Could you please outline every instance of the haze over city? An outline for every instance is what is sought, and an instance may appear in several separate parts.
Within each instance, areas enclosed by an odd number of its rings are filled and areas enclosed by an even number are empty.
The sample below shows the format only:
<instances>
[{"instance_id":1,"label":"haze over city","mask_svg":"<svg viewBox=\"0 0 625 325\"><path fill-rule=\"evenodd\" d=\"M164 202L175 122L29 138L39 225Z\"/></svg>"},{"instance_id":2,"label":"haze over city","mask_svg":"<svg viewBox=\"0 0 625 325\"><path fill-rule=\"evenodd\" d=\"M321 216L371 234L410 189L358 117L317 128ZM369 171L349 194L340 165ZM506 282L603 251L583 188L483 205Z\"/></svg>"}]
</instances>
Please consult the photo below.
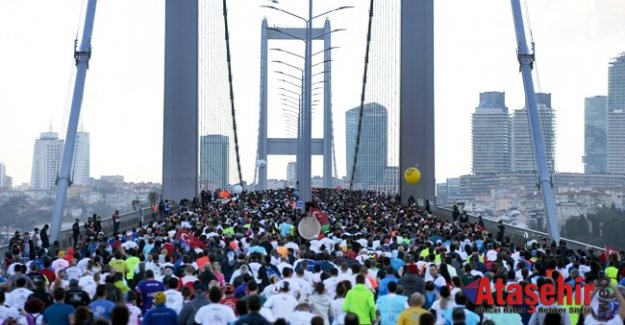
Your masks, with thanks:
<instances>
[{"instance_id":1,"label":"haze over city","mask_svg":"<svg viewBox=\"0 0 625 325\"><path fill-rule=\"evenodd\" d=\"M88 73L80 124L91 134L91 176L122 174L130 181L161 181L163 83L164 1L143 0L131 2L100 2L97 9L93 38L93 55ZM30 181L33 144L41 132L52 130L64 138L73 87L73 43L83 17L81 4L73 1L43 1L0 2L0 40L5 50L0 53L0 116L3 126L0 130L0 161L4 162L15 186ZM477 106L480 91L506 91L506 104L511 110L523 107L523 89L515 53L516 47L509 1L460 1L444 0L435 2L436 177L439 182L471 171L471 115ZM536 46L536 91L552 93L552 103L557 113L557 171L582 172L584 97L607 94L607 72L609 60L625 50L625 3L618 0L594 1L528 1L529 17ZM229 1L229 12L235 99L238 113L244 180L252 181L255 158L258 103L260 22L266 16L272 25L301 26L300 21L260 7L267 1ZM345 32L333 34L333 45L342 47L333 53L333 97L339 176L344 176L344 111L359 105L361 83L364 60L368 1L318 1L314 2L317 13L342 5L355 5L355 9L330 14L333 28L347 28ZM281 0L280 7L303 16L307 14L307 6L288 0ZM269 178L285 178L285 169L277 167L269 170ZM301 49L295 45L284 44L284 48ZM313 175L320 175L320 168L313 168ZM315 20L315 26L321 26L323 18Z\"/></svg>"}]
</instances>

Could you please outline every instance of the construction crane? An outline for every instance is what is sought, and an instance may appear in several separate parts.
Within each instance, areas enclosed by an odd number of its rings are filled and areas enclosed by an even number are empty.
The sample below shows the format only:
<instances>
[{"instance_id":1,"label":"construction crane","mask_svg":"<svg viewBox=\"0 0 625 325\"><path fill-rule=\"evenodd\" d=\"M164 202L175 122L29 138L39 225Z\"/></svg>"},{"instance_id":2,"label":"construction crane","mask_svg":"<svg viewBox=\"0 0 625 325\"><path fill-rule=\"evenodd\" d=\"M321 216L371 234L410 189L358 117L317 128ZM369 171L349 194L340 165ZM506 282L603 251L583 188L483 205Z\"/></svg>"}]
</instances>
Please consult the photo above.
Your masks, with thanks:
<instances>
[{"instance_id":1,"label":"construction crane","mask_svg":"<svg viewBox=\"0 0 625 325\"><path fill-rule=\"evenodd\" d=\"M517 42L517 56L520 66L524 86L526 105L528 113L529 126L539 177L539 187L542 191L545 216L548 223L548 230L552 241L559 243L560 237L556 212L553 196L552 184L546 158L544 141L540 126L536 101L532 72L534 60L534 54L529 48L527 44L520 0L511 0L515 30Z\"/></svg>"},{"instance_id":2,"label":"construction crane","mask_svg":"<svg viewBox=\"0 0 625 325\"><path fill-rule=\"evenodd\" d=\"M50 237L53 242L59 239L65 203L68 189L71 184L70 176L71 172L75 148L78 124L84 91L85 80L91 54L91 38L97 0L89 0L86 12L81 43L78 47L78 41L76 40L74 56L77 69L72 102L67 131L62 153L60 170L56 182L57 189L55 205L52 218L52 223L50 231Z\"/></svg>"}]
</instances>

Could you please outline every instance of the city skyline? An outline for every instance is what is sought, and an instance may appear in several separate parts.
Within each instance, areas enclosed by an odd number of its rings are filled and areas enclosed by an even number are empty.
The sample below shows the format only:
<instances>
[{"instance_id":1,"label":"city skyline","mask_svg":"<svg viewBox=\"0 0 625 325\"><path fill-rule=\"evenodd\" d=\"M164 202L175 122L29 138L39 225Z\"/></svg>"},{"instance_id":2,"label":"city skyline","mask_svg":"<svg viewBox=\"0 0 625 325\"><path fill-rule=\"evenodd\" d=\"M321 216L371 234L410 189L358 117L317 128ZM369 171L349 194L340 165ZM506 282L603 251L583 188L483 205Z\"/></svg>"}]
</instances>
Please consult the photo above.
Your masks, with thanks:
<instances>
[{"instance_id":1,"label":"city skyline","mask_svg":"<svg viewBox=\"0 0 625 325\"><path fill-rule=\"evenodd\" d=\"M93 55L88 74L81 121L91 130L92 176L122 174L132 181L161 181L163 43L164 1L142 1L130 3L99 2L96 14L93 41ZM56 132L64 138L73 79L73 41L82 18L80 4L68 1L54 2L30 0L0 3L0 41L10 50L0 53L0 92L0 118L5 124L0 133L0 138L12 140L0 142L1 158L15 186L29 181L33 139L51 122ZM435 2L435 85L437 182L471 172L471 159L456 159L471 156L470 123L476 95L485 91L505 91L511 111L523 107L523 90L515 54L516 49L509 3L480 1L468 3L450 0ZM622 45L625 32L625 3L617 0L594 2L556 0L548 2L529 0L528 4L536 46L538 74L536 92L550 92L553 97L553 105L559 113L557 121L558 140L556 170L583 172L584 138L584 98L608 94L608 62L625 50ZM245 181L252 180L256 138L258 98L258 59L246 59L258 45L260 21L266 15L272 24L297 25L301 22L258 7L267 1L229 3L233 66L240 130L251 130L241 133ZM331 15L333 27L349 29L333 37L333 44L342 47L334 53L334 127L342 129L344 112L359 104L366 31L367 6L353 1L315 1L315 13L341 5L357 5L355 9ZM302 15L306 15L306 7L285 0L280 2L279 7ZM343 176L345 157L337 143L339 176ZM285 168L269 173L270 178L285 178ZM342 142L344 129L334 135L336 142ZM147 54L129 59L128 52ZM44 29L33 26L31 19L36 19ZM30 62L25 66L14 62ZM314 168L313 175L322 174ZM315 23L322 25L322 18Z\"/></svg>"}]
</instances>

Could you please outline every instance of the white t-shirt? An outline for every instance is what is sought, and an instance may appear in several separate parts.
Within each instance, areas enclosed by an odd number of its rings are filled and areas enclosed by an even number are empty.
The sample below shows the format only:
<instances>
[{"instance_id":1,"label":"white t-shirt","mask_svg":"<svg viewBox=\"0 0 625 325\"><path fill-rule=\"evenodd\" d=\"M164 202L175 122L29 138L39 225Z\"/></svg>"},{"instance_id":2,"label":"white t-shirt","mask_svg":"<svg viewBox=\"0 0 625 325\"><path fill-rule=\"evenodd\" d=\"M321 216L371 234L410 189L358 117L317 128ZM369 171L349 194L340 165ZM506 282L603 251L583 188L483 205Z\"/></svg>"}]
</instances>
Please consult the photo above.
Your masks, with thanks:
<instances>
[{"instance_id":1,"label":"white t-shirt","mask_svg":"<svg viewBox=\"0 0 625 325\"><path fill-rule=\"evenodd\" d=\"M443 325L445 324L444 313L450 308L452 308L456 306L455 302L452 300L448 301L446 308L442 309L440 305L441 299L438 299L432 303L431 309L435 311L436 313L436 324L439 325Z\"/></svg>"},{"instance_id":2,"label":"white t-shirt","mask_svg":"<svg viewBox=\"0 0 625 325\"><path fill-rule=\"evenodd\" d=\"M130 315L129 318L128 325L131 325L140 324L140 320L142 313L141 309L134 305L127 302L126 306L129 310Z\"/></svg>"},{"instance_id":3,"label":"white t-shirt","mask_svg":"<svg viewBox=\"0 0 625 325\"><path fill-rule=\"evenodd\" d=\"M91 259L87 257L86 257L82 259L77 263L77 267L84 273L87 270L88 264Z\"/></svg>"},{"instance_id":4,"label":"white t-shirt","mask_svg":"<svg viewBox=\"0 0 625 325\"><path fill-rule=\"evenodd\" d=\"M24 308L25 303L30 295L33 293L31 290L24 288L17 288L6 294L5 299L5 303L9 306L21 310Z\"/></svg>"},{"instance_id":5,"label":"white t-shirt","mask_svg":"<svg viewBox=\"0 0 625 325\"><path fill-rule=\"evenodd\" d=\"M315 315L309 312L305 311L296 311L291 314L287 320L289 321L290 325L307 325L311 324L311 320Z\"/></svg>"},{"instance_id":6,"label":"white t-shirt","mask_svg":"<svg viewBox=\"0 0 625 325\"><path fill-rule=\"evenodd\" d=\"M333 299L334 299L336 295L336 289L338 282L338 278L336 277L330 277L323 281L326 291L332 300Z\"/></svg>"},{"instance_id":7,"label":"white t-shirt","mask_svg":"<svg viewBox=\"0 0 625 325\"><path fill-rule=\"evenodd\" d=\"M83 274L82 270L78 267L74 265L75 266L71 266L66 269L67 279L67 280L78 279L79 279Z\"/></svg>"},{"instance_id":8,"label":"white t-shirt","mask_svg":"<svg viewBox=\"0 0 625 325\"><path fill-rule=\"evenodd\" d=\"M20 318L20 314L18 310L16 308L4 306L5 305L0 305L0 324L4 323L5 320L9 318L18 319Z\"/></svg>"},{"instance_id":9,"label":"white t-shirt","mask_svg":"<svg viewBox=\"0 0 625 325\"><path fill-rule=\"evenodd\" d=\"M234 312L230 307L217 303L210 303L210 304L203 306L197 311L194 319L195 323L203 325L227 325L231 322L234 322L236 319Z\"/></svg>"},{"instance_id":10,"label":"white t-shirt","mask_svg":"<svg viewBox=\"0 0 625 325\"><path fill-rule=\"evenodd\" d=\"M342 308L342 306L344 302L344 298L337 298L339 299L334 299L331 304L331 307L333 311L334 317L334 319L332 325L343 325L344 323L345 313Z\"/></svg>"},{"instance_id":11,"label":"white t-shirt","mask_svg":"<svg viewBox=\"0 0 625 325\"><path fill-rule=\"evenodd\" d=\"M96 290L98 283L96 283L92 275L85 275L87 276L82 276L79 280L79 285L89 296L92 300L94 298Z\"/></svg>"},{"instance_id":12,"label":"white t-shirt","mask_svg":"<svg viewBox=\"0 0 625 325\"><path fill-rule=\"evenodd\" d=\"M175 310L177 314L180 314L182 308L184 303L184 298L180 292L174 289L169 289L165 291L164 292L166 296L166 306Z\"/></svg>"},{"instance_id":13,"label":"white t-shirt","mask_svg":"<svg viewBox=\"0 0 625 325\"><path fill-rule=\"evenodd\" d=\"M290 319L289 317L293 312L298 303L296 299L291 295L287 293L281 293L270 296L264 304L264 307L271 309L274 316L277 320L279 318Z\"/></svg>"}]
</instances>

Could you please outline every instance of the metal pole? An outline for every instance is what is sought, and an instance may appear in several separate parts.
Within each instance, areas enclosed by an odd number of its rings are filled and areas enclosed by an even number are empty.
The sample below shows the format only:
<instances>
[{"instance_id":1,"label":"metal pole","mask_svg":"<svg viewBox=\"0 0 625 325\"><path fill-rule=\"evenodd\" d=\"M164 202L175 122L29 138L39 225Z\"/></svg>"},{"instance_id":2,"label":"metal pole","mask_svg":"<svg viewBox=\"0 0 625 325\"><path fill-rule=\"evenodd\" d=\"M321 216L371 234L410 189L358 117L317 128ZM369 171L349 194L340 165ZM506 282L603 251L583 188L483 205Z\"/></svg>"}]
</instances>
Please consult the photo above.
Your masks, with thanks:
<instances>
[{"instance_id":1,"label":"metal pole","mask_svg":"<svg viewBox=\"0 0 625 325\"><path fill-rule=\"evenodd\" d=\"M530 133L531 134L539 177L539 183L542 190L544 203L544 209L549 227L549 233L553 241L559 243L560 237L558 223L551 184L550 173L546 162L545 145L541 131L532 76L531 71L533 67L534 56L530 51L527 45L521 8L519 0L511 0L518 50L517 54L520 65L524 86L529 123Z\"/></svg>"},{"instance_id":2,"label":"metal pole","mask_svg":"<svg viewBox=\"0 0 625 325\"><path fill-rule=\"evenodd\" d=\"M328 188L333 187L332 162L333 158L332 153L333 131L332 118L331 80L331 32L330 20L326 19L324 29L325 36L324 39L324 96L324 143L323 162L324 166L323 171L323 187Z\"/></svg>"},{"instance_id":3,"label":"metal pole","mask_svg":"<svg viewBox=\"0 0 625 325\"><path fill-rule=\"evenodd\" d=\"M70 178L75 148L77 131L80 113L84 92L84 88L89 61L91 54L91 40L97 0L89 0L87 8L81 43L74 53L77 69L71 109L63 151L60 169L56 184L57 186L56 200L52 218L52 223L50 231L50 237L53 242L59 239L65 202L67 197L67 192L70 185Z\"/></svg>"},{"instance_id":4,"label":"metal pole","mask_svg":"<svg viewBox=\"0 0 625 325\"><path fill-rule=\"evenodd\" d=\"M303 202L310 202L312 197L311 188L311 139L312 135L311 128L312 111L311 104L311 85L312 75L311 73L312 67L311 63L312 59L312 20L313 0L309 0L309 16L306 27L306 36L305 71L305 81L304 100L302 122L302 136L303 134L302 148L303 158L301 164L299 164L302 168L300 183L300 197Z\"/></svg>"},{"instance_id":5,"label":"metal pole","mask_svg":"<svg viewBox=\"0 0 625 325\"><path fill-rule=\"evenodd\" d=\"M258 168L258 184L259 190L267 190L267 135L268 103L267 99L268 93L268 47L267 24L267 20L263 19L261 27L261 51L260 55L261 59L260 92L260 108L258 144L258 160L254 168ZM265 164L259 164L262 160Z\"/></svg>"}]
</instances>

